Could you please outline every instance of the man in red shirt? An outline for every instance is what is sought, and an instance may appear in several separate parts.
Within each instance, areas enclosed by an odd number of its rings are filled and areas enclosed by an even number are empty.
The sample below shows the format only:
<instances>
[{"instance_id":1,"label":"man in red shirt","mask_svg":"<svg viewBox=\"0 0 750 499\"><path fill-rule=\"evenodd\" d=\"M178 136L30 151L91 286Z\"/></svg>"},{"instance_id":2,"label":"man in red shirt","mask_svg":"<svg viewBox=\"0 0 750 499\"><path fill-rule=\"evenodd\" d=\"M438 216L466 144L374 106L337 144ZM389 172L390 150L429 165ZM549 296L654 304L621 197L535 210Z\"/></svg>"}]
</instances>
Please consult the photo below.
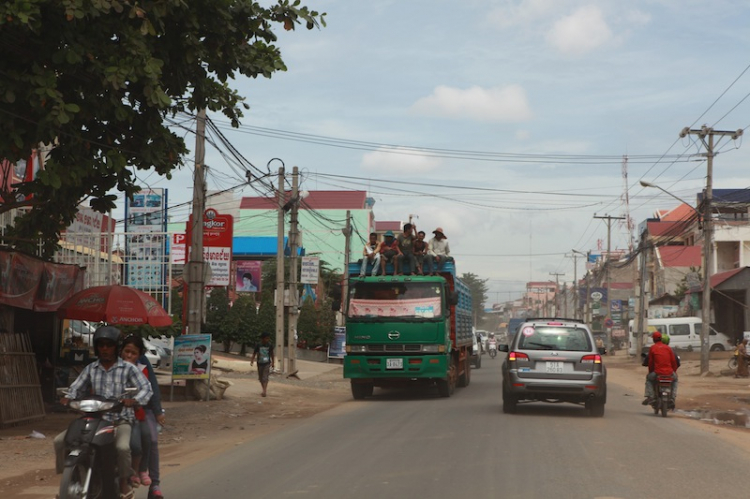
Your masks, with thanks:
<instances>
[{"instance_id":1,"label":"man in red shirt","mask_svg":"<svg viewBox=\"0 0 750 499\"><path fill-rule=\"evenodd\" d=\"M674 381L675 373L678 368L677 361L673 350L662 342L662 334L657 331L652 334L652 339L654 343L649 350L648 359L648 364L649 372L646 378L645 389L645 400L641 403L644 405L649 405L655 396L653 385L658 375L667 376L671 376Z\"/></svg>"}]
</instances>

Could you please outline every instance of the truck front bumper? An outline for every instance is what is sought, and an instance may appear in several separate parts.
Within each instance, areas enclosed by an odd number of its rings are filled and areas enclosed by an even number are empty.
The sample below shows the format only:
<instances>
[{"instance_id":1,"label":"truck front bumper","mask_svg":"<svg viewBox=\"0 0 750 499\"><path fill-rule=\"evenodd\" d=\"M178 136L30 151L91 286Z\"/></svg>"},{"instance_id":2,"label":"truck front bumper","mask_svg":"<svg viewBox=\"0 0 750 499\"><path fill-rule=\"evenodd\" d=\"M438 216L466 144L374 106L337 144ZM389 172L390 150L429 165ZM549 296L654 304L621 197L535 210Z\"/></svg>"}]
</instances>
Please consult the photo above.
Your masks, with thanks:
<instances>
[{"instance_id":1,"label":"truck front bumper","mask_svg":"<svg viewBox=\"0 0 750 499\"><path fill-rule=\"evenodd\" d=\"M344 378L351 379L398 378L415 378L442 379L447 376L450 356L446 354L438 355L406 356L381 355L376 356L368 355L349 355L344 356ZM400 364L401 368L393 366Z\"/></svg>"}]
</instances>

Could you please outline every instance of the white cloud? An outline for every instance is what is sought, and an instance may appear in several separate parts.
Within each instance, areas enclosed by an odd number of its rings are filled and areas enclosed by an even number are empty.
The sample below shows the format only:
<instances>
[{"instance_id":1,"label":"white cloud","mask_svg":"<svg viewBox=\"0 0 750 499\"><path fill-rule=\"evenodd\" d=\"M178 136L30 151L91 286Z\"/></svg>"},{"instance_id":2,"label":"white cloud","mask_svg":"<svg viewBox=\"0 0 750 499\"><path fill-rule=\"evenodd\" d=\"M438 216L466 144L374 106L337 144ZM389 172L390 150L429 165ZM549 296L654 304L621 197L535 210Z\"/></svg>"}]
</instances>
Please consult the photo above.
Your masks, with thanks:
<instances>
[{"instance_id":1,"label":"white cloud","mask_svg":"<svg viewBox=\"0 0 750 499\"><path fill-rule=\"evenodd\" d=\"M405 176L429 172L437 169L440 165L440 160L437 158L421 155L416 151L410 149L398 148L382 148L375 151L366 153L363 155L360 167L364 171L376 174L401 174Z\"/></svg>"},{"instance_id":2,"label":"white cloud","mask_svg":"<svg viewBox=\"0 0 750 499\"><path fill-rule=\"evenodd\" d=\"M572 14L556 21L547 36L547 41L563 54L572 55L581 55L596 49L610 40L613 35L600 9L596 6L591 5L580 8Z\"/></svg>"},{"instance_id":3,"label":"white cloud","mask_svg":"<svg viewBox=\"0 0 750 499\"><path fill-rule=\"evenodd\" d=\"M532 115L526 96L525 90L519 85L511 85L503 87L495 87L486 89L478 86L462 89L442 85L437 87L431 95L418 100L411 108L412 111L422 115L482 121L501 122L516 122L529 120Z\"/></svg>"}]
</instances>

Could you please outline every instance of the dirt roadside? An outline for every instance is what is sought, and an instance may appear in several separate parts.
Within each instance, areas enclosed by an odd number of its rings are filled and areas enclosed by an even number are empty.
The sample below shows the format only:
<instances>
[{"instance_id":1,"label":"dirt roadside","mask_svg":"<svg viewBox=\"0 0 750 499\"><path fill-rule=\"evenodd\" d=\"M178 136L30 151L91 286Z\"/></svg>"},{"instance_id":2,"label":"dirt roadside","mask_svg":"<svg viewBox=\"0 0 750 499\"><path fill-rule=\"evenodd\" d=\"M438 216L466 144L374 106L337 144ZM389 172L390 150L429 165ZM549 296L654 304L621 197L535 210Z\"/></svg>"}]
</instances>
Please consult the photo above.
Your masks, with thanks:
<instances>
[{"instance_id":1,"label":"dirt roadside","mask_svg":"<svg viewBox=\"0 0 750 499\"><path fill-rule=\"evenodd\" d=\"M207 402L185 401L179 396L172 402L163 402L167 412L167 425L159 437L163 475L214 455L234 446L272 432L340 404L351 399L348 382L343 379L341 366L300 361L300 380L272 378L268 397L261 398L255 370L250 368L248 360L236 357L218 356L222 379L233 382L224 400ZM686 354L683 359L676 416L689 420L694 425L740 446L750 453L750 422L750 379L736 379L726 370L728 355L712 355L711 370L715 375L700 377L697 355ZM51 413L43 420L18 427L0 430L0 495L3 499L18 497L29 499L54 497L60 480L53 470L52 438L66 427L74 415L70 413ZM634 404L641 404L645 369L627 356L616 355L605 358L610 382L625 387ZM32 430L46 435L45 439L30 438ZM142 488L136 497L146 497L146 491Z\"/></svg>"}]
</instances>

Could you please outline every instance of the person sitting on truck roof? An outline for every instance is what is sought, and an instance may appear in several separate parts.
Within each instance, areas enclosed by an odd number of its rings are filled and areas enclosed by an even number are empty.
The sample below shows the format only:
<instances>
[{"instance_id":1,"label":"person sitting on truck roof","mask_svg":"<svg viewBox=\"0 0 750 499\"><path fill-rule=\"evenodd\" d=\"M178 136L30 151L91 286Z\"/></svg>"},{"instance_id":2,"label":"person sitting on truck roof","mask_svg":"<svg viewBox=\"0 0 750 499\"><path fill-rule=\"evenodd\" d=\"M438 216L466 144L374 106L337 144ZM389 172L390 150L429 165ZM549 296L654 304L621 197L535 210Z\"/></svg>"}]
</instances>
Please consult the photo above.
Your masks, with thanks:
<instances>
[{"instance_id":1,"label":"person sitting on truck roof","mask_svg":"<svg viewBox=\"0 0 750 499\"><path fill-rule=\"evenodd\" d=\"M429 274L434 276L441 268L450 256L450 250L448 242L442 228L438 227L433 231L434 237L429 243L428 253L432 261L431 269L434 271Z\"/></svg>"},{"instance_id":2,"label":"person sitting on truck roof","mask_svg":"<svg viewBox=\"0 0 750 499\"><path fill-rule=\"evenodd\" d=\"M363 257L360 272L360 278L365 276L368 263L372 264L371 276L375 276L378 274L378 270L380 266L381 255L379 249L380 244L377 239L377 233L374 232L369 234L369 241L364 245L363 252Z\"/></svg>"},{"instance_id":3,"label":"person sitting on truck roof","mask_svg":"<svg viewBox=\"0 0 750 499\"><path fill-rule=\"evenodd\" d=\"M392 231L387 231L384 235L384 241L380 243L379 251L381 258L380 263L382 275L386 275L386 263L391 262L394 266L394 273L396 267L395 267L398 257L402 254L397 240L394 239L394 235Z\"/></svg>"},{"instance_id":4,"label":"person sitting on truck roof","mask_svg":"<svg viewBox=\"0 0 750 499\"><path fill-rule=\"evenodd\" d=\"M416 265L416 261L413 249L413 244L415 240L415 237L413 233L413 226L410 222L403 226L403 233L397 237L398 244L402 254L397 258L395 274L398 275L402 275L404 271L404 264L408 265L408 270L411 275L415 275Z\"/></svg>"},{"instance_id":5,"label":"person sitting on truck roof","mask_svg":"<svg viewBox=\"0 0 750 499\"><path fill-rule=\"evenodd\" d=\"M431 258L427 256L428 244L425 240L426 235L424 231L419 231L417 234L417 238L414 242L413 247L417 271L418 275L424 275L424 271L425 263L427 263L431 273L432 271L432 263Z\"/></svg>"}]
</instances>

